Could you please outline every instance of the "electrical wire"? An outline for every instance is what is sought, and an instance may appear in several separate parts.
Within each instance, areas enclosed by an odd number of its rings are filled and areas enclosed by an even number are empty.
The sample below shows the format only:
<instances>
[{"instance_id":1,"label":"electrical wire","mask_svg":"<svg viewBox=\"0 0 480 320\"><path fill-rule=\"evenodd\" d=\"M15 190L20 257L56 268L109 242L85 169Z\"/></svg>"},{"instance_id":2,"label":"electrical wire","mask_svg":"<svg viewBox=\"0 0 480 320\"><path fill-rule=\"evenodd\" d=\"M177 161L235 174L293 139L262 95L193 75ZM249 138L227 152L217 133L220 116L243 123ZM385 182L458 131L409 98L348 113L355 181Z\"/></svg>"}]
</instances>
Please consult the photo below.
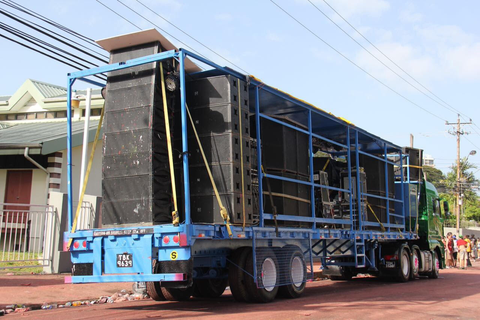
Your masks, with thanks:
<instances>
[{"instance_id":1,"label":"electrical wire","mask_svg":"<svg viewBox=\"0 0 480 320\"><path fill-rule=\"evenodd\" d=\"M160 27L156 24L151 21L144 16L139 13L126 4L119 0L116 0L120 3L127 8L153 25L159 29L163 31L163 32L171 37L184 45L188 48L195 52L199 55L206 59L207 59L205 56L193 48L189 46L185 43L168 32Z\"/></svg>"},{"instance_id":2,"label":"electrical wire","mask_svg":"<svg viewBox=\"0 0 480 320\"><path fill-rule=\"evenodd\" d=\"M71 62L81 66L88 69L90 67L72 59L53 50L48 48L49 47L61 52L68 54L70 54L64 50L32 36L24 32L0 22L0 28L12 34L45 50L52 53L57 55ZM81 59L81 58L75 56L76 58Z\"/></svg>"},{"instance_id":3,"label":"electrical wire","mask_svg":"<svg viewBox=\"0 0 480 320\"><path fill-rule=\"evenodd\" d=\"M25 44L15 40L2 34L0 34L0 37L4 38L15 43L27 48L31 50L46 56L52 59L62 63L78 70L83 70L77 66L64 61L56 57L50 55L46 53L29 46ZM93 75L96 77L102 80L104 80L104 79L96 75Z\"/></svg>"},{"instance_id":4,"label":"electrical wire","mask_svg":"<svg viewBox=\"0 0 480 320\"><path fill-rule=\"evenodd\" d=\"M109 7L98 0L96 0L96 1L109 10L126 21L140 30L142 30L141 28L132 22L115 11Z\"/></svg>"},{"instance_id":5,"label":"electrical wire","mask_svg":"<svg viewBox=\"0 0 480 320\"><path fill-rule=\"evenodd\" d=\"M10 3L8 3L4 0L1 0L1 2L11 7L30 15L36 17L36 18L56 27L74 36L99 48L104 49L97 44L94 40L70 29L50 19L19 4L11 0L6 0Z\"/></svg>"},{"instance_id":6,"label":"electrical wire","mask_svg":"<svg viewBox=\"0 0 480 320\"><path fill-rule=\"evenodd\" d=\"M11 15L4 11L4 10L0 9L0 14L2 14L8 17L13 20L31 28L32 29L54 39L59 42L85 54L98 60L107 64L108 64L108 61L100 58L91 54L91 53L87 52L84 50L77 48L71 44L52 35L26 22Z\"/></svg>"},{"instance_id":7,"label":"electrical wire","mask_svg":"<svg viewBox=\"0 0 480 320\"><path fill-rule=\"evenodd\" d=\"M310 4L314 7L331 22L346 35L353 41L363 49L371 56L393 73L413 88L421 93L436 103L449 111L453 112L457 114L458 111L439 102L414 85L382 61L369 50L353 37L338 24L334 21L325 13L310 0L308 0ZM431 91L427 89L394 62L367 39L362 35L364 38L390 61L396 66L419 84L425 89L431 93ZM351 24L347 22L352 28L358 32Z\"/></svg>"},{"instance_id":8,"label":"electrical wire","mask_svg":"<svg viewBox=\"0 0 480 320\"><path fill-rule=\"evenodd\" d=\"M4 11L18 18L28 22L36 26L54 34L79 46L91 51L92 52L103 57L108 58L108 56L92 49L74 40L64 36L45 27L29 20L25 18L19 16L15 14L4 9ZM24 12L24 10L23 9L14 7L14 6L7 3L6 4L4 0L0 0L0 3L11 6L13 8L18 10L22 12ZM102 48L95 43L96 46L103 50L103 48ZM37 18L39 19L43 21L43 19ZM27 14L29 14L28 11Z\"/></svg>"},{"instance_id":9,"label":"electrical wire","mask_svg":"<svg viewBox=\"0 0 480 320\"><path fill-rule=\"evenodd\" d=\"M275 1L271 0L270 1L291 18L308 31L319 40L329 47L349 62L368 75L382 85L391 91L410 103L415 106L429 114L445 122L446 120L428 110L416 103L411 100L394 89L383 82L379 79L374 76L366 70L357 64L352 60L342 53L337 49L331 45L301 22L279 5Z\"/></svg>"},{"instance_id":10,"label":"electrical wire","mask_svg":"<svg viewBox=\"0 0 480 320\"><path fill-rule=\"evenodd\" d=\"M449 110L453 110L457 113L462 115L467 118L471 118L465 114L460 111L449 104L442 99L433 92L418 81L405 70L396 63L391 59L381 50L376 46L357 29L325 0L322 1L328 6L345 22L357 33L365 40L371 45L387 59L402 71L423 88L439 100L444 104L450 108ZM322 11L309 0L308 0L311 4L325 15ZM328 20L329 19L343 31L340 27L327 16ZM476 127L480 129L480 127Z\"/></svg>"},{"instance_id":11,"label":"electrical wire","mask_svg":"<svg viewBox=\"0 0 480 320\"><path fill-rule=\"evenodd\" d=\"M181 29L171 22L156 12L154 11L149 7L144 4L140 1L136 0L137 2L153 13L184 34L208 50L237 68L241 70L247 74L251 74L250 73L226 58L212 49L201 42L199 41L195 38Z\"/></svg>"}]
</instances>

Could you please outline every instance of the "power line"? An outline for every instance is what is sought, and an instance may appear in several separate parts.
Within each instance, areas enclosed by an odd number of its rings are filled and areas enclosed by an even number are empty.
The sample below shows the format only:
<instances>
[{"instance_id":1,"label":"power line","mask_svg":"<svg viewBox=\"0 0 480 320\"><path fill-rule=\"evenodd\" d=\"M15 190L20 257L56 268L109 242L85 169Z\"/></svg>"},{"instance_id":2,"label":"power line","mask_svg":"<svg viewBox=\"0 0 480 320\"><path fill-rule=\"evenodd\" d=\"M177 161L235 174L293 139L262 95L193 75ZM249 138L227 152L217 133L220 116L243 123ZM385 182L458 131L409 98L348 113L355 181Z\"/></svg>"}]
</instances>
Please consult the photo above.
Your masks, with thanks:
<instances>
[{"instance_id":1,"label":"power line","mask_svg":"<svg viewBox=\"0 0 480 320\"><path fill-rule=\"evenodd\" d=\"M25 7L11 0L6 0L10 3L6 3L5 0L0 1L9 6L39 19L62 30L63 31L72 35L99 48L103 49L92 39L70 29L44 16Z\"/></svg>"},{"instance_id":2,"label":"power line","mask_svg":"<svg viewBox=\"0 0 480 320\"><path fill-rule=\"evenodd\" d=\"M109 10L126 21L140 30L142 30L141 28L132 22L115 11L109 7L98 0L96 0L96 1Z\"/></svg>"},{"instance_id":3,"label":"power line","mask_svg":"<svg viewBox=\"0 0 480 320\"><path fill-rule=\"evenodd\" d=\"M165 21L184 34L216 55L229 63L234 66L241 70L247 74L251 74L250 73L218 53L195 38L190 35L162 16L154 11L150 8L138 0L136 0L136 1L156 15Z\"/></svg>"},{"instance_id":4,"label":"power line","mask_svg":"<svg viewBox=\"0 0 480 320\"><path fill-rule=\"evenodd\" d=\"M319 40L329 47L349 62L368 75L382 85L413 105L419 108L433 116L443 121L447 121L437 115L433 113L421 106L409 99L380 80L374 76L366 70L357 64L338 50L327 42L306 26L284 9L272 0L269 0L286 14L295 21L308 31Z\"/></svg>"},{"instance_id":5,"label":"power line","mask_svg":"<svg viewBox=\"0 0 480 320\"><path fill-rule=\"evenodd\" d=\"M185 43L157 25L130 7L121 1L120 0L116 0L124 6L144 19L171 37L184 45L204 58L207 59L205 56L193 48L189 46Z\"/></svg>"},{"instance_id":6,"label":"power line","mask_svg":"<svg viewBox=\"0 0 480 320\"><path fill-rule=\"evenodd\" d=\"M37 49L36 49L25 44L13 39L2 34L0 34L0 37L4 38L8 40L18 44L31 50L46 56L52 59L62 63L78 70L83 70L77 66L64 61L56 57L50 55ZM96 75L94 76L103 80L105 80L104 79Z\"/></svg>"},{"instance_id":7,"label":"power line","mask_svg":"<svg viewBox=\"0 0 480 320\"><path fill-rule=\"evenodd\" d=\"M31 28L32 29L45 35L56 40L57 41L62 43L89 56L94 58L105 63L108 63L108 60L104 60L85 51L81 49L77 48L69 43L54 36L38 28L11 15L4 11L4 10L0 9L0 14L2 14L10 18L11 19L16 21Z\"/></svg>"},{"instance_id":8,"label":"power line","mask_svg":"<svg viewBox=\"0 0 480 320\"><path fill-rule=\"evenodd\" d=\"M418 91L436 103L450 111L455 113L459 112L442 104L428 95L410 82L382 61L369 50L347 32L338 24L334 21L325 13L319 8L310 0L308 0L310 4L314 7L331 22L358 45L389 70L396 75L405 82ZM336 11L329 5L334 11L356 31L374 47L396 66L405 73L416 82L421 85L421 84L403 69L394 62L379 49L372 43L367 39L356 29L347 21ZM328 4L325 0L323 0L324 2ZM430 91L423 86L426 90Z\"/></svg>"},{"instance_id":9,"label":"power line","mask_svg":"<svg viewBox=\"0 0 480 320\"><path fill-rule=\"evenodd\" d=\"M108 58L109 57L92 49L76 41L71 39L64 36L45 27L17 15L4 9L4 11L18 18L28 22L36 26L54 34L62 38L78 45L97 54L106 58ZM5 4L3 0L0 0L0 4L1 3ZM23 10L15 8L15 9L19 10L23 12Z\"/></svg>"},{"instance_id":10,"label":"power line","mask_svg":"<svg viewBox=\"0 0 480 320\"><path fill-rule=\"evenodd\" d=\"M370 44L386 58L398 68L406 74L413 80L426 90L431 94L438 99L447 106L454 110L458 113L462 115L467 118L471 118L465 114L461 112L449 104L439 97L429 89L423 85L391 59L376 46L357 29L345 18L337 11L325 0L323 0L334 12L354 30L364 39ZM310 0L308 0L310 3L316 7ZM480 129L476 124L474 124L476 126Z\"/></svg>"}]
</instances>

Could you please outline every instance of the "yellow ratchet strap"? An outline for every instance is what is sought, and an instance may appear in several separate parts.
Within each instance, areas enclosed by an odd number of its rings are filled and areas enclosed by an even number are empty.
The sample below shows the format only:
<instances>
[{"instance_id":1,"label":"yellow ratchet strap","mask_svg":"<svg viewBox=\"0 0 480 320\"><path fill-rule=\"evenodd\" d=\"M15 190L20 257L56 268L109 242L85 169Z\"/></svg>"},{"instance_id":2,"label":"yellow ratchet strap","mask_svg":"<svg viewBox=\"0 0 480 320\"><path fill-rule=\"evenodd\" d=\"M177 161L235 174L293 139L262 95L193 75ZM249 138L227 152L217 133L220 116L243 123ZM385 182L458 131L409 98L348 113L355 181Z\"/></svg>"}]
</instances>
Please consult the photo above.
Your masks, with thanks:
<instances>
[{"instance_id":1,"label":"yellow ratchet strap","mask_svg":"<svg viewBox=\"0 0 480 320\"><path fill-rule=\"evenodd\" d=\"M323 171L325 171L327 167L330 162L330 158L329 157L322 170Z\"/></svg>"},{"instance_id":2,"label":"yellow ratchet strap","mask_svg":"<svg viewBox=\"0 0 480 320\"><path fill-rule=\"evenodd\" d=\"M160 64L161 86L162 91L162 95L164 114L165 126L167 142L168 155L169 163L169 167L171 183L172 191L172 196L174 204L174 210L172 213L172 222L174 226L178 226L180 222L179 219L177 199L176 190L176 185L174 169L173 157L170 128L169 119L168 107L166 98L165 81L163 70L163 64L161 61Z\"/></svg>"},{"instance_id":3,"label":"yellow ratchet strap","mask_svg":"<svg viewBox=\"0 0 480 320\"><path fill-rule=\"evenodd\" d=\"M385 232L386 230L384 226L379 219L375 213L373 209L369 203L367 201L367 205L371 212L374 216L380 225L381 227L382 232Z\"/></svg>"},{"instance_id":4,"label":"yellow ratchet strap","mask_svg":"<svg viewBox=\"0 0 480 320\"><path fill-rule=\"evenodd\" d=\"M243 113L242 110L240 82L240 79L237 79L238 97L238 104L239 108L238 112L239 120L239 128L240 138L239 136L240 143L241 175L242 191L242 207L243 225L243 229L245 229L246 223L245 200L244 170L243 153L243 136L242 117Z\"/></svg>"},{"instance_id":5,"label":"yellow ratchet strap","mask_svg":"<svg viewBox=\"0 0 480 320\"><path fill-rule=\"evenodd\" d=\"M187 103L186 106L186 110L189 118L201 153L210 179L213 187L216 198L220 208L220 213L223 219L226 226L229 237L233 239L233 236L230 225L230 218L226 209L223 205L220 197L214 180L203 149L200 139L197 132L191 115Z\"/></svg>"},{"instance_id":6,"label":"yellow ratchet strap","mask_svg":"<svg viewBox=\"0 0 480 320\"><path fill-rule=\"evenodd\" d=\"M100 118L97 129L95 137L93 143L91 153L87 167L80 197L77 207L75 217L72 226L71 233L74 233L76 230L77 223L81 208L89 177L93 161L94 155L96 148L102 125L104 115L105 103L104 101L103 105ZM74 239L70 238L67 246L67 250L69 250L73 240ZM88 141L84 141L84 143L88 143Z\"/></svg>"}]
</instances>

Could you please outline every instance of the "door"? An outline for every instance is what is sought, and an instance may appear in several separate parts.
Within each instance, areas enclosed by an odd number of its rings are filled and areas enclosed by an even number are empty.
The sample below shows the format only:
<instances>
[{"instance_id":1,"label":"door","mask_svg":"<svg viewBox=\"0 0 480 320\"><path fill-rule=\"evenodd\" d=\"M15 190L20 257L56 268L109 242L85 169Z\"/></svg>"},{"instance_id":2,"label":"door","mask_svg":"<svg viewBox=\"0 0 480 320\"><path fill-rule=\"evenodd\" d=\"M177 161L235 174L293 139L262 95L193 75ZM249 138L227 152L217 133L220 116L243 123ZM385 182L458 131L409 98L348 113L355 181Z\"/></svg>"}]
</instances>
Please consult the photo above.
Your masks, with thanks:
<instances>
[{"instance_id":1,"label":"door","mask_svg":"<svg viewBox=\"0 0 480 320\"><path fill-rule=\"evenodd\" d=\"M6 188L4 203L13 204L30 204L31 191L32 187L32 170L11 170L7 171ZM4 215L5 213L4 222L6 224L17 224L18 227L23 228L25 227L22 225L27 225L29 206L18 206L10 205L4 207Z\"/></svg>"}]
</instances>

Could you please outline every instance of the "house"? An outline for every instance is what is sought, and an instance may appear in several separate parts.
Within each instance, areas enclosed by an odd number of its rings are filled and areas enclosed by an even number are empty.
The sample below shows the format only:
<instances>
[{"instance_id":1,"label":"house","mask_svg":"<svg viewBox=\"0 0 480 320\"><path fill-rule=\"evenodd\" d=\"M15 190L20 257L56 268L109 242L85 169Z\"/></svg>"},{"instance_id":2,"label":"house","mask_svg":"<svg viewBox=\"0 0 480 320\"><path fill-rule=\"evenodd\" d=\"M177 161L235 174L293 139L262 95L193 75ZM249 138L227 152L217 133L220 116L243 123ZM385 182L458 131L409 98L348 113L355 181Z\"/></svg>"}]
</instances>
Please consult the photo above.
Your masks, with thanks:
<instances>
[{"instance_id":1,"label":"house","mask_svg":"<svg viewBox=\"0 0 480 320\"><path fill-rule=\"evenodd\" d=\"M49 196L51 192L67 193L67 88L34 80L28 79L12 96L0 96L0 244L9 241L10 251L19 249L31 240L32 236L26 237L27 233L45 222L42 218L35 220L34 216L49 203ZM78 203L84 127L85 123L85 103L86 91L75 91L74 96L80 100L80 106L72 109L72 149L73 201ZM91 101L91 114L89 127L87 162L89 158L103 105L103 99L99 90L92 90ZM89 178L86 194L101 197L102 160L100 143L96 149ZM9 238L8 232L14 234L13 239Z\"/></svg>"}]
</instances>

